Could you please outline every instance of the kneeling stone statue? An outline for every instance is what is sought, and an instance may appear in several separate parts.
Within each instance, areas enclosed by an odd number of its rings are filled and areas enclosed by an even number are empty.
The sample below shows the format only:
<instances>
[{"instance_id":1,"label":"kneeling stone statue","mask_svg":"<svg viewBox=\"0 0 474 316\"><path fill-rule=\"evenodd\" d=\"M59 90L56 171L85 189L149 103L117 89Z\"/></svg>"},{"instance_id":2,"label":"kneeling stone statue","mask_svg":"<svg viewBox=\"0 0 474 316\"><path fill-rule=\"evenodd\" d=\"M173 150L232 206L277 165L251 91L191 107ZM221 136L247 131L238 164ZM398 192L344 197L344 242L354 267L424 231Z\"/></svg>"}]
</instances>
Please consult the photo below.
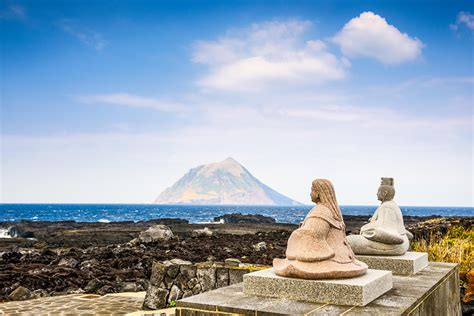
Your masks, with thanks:
<instances>
[{"instance_id":1,"label":"kneeling stone statue","mask_svg":"<svg viewBox=\"0 0 474 316\"><path fill-rule=\"evenodd\" d=\"M393 184L393 178L382 178L380 186L377 195L378 198L382 203L376 210L369 223L363 226L360 231L360 235L350 235L347 237L354 252L361 255L403 255L409 248L409 240L413 237L411 233L405 229L402 213L399 207L393 200L395 194L395 190Z\"/></svg>"},{"instance_id":2,"label":"kneeling stone statue","mask_svg":"<svg viewBox=\"0 0 474 316\"><path fill-rule=\"evenodd\" d=\"M343 221L342 214L337 203L333 186L327 179L317 179L312 182L311 199L317 204L307 215L300 227L291 234L288 242L285 259L274 258L273 263L274 271L279 276L309 279L324 279L353 277L365 274L368 268L366 264L355 259L354 254L345 236L345 225Z\"/></svg>"}]
</instances>

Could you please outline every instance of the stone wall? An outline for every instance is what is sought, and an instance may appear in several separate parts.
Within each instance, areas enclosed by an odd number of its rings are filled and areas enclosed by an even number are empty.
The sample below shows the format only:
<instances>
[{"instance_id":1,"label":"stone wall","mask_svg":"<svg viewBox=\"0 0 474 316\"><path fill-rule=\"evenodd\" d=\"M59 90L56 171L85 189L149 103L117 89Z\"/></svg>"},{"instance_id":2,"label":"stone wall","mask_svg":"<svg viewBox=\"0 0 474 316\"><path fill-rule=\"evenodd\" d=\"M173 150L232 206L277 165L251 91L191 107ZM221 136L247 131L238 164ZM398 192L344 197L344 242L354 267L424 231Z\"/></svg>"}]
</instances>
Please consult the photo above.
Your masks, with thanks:
<instances>
[{"instance_id":1,"label":"stone wall","mask_svg":"<svg viewBox=\"0 0 474 316\"><path fill-rule=\"evenodd\" d=\"M147 291L143 306L146 309L157 309L165 307L173 301L222 287L238 283L243 282L243 275L250 272L267 267L263 266L248 265L242 264L235 260L230 260L225 263L219 262L209 262L193 264L191 262L178 259L174 259L169 261L153 263L150 281Z\"/></svg>"},{"instance_id":2,"label":"stone wall","mask_svg":"<svg viewBox=\"0 0 474 316\"><path fill-rule=\"evenodd\" d=\"M407 314L415 316L436 315L456 316L461 315L460 295L459 286L459 267L457 266L437 284L417 303L416 307L409 311Z\"/></svg>"}]
</instances>

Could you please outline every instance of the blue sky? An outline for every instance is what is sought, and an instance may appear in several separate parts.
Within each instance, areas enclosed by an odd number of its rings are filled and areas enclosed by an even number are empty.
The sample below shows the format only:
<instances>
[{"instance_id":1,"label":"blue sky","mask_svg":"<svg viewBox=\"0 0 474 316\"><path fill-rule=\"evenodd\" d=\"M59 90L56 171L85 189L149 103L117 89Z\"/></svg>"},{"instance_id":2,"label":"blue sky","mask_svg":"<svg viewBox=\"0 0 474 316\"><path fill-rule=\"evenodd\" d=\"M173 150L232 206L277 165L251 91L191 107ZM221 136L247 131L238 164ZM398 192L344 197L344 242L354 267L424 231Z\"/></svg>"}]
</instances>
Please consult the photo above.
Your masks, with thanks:
<instances>
[{"instance_id":1,"label":"blue sky","mask_svg":"<svg viewBox=\"0 0 474 316\"><path fill-rule=\"evenodd\" d=\"M192 167L233 156L262 181L278 191L302 202L309 202L308 188L313 178L324 177L333 180L341 204L376 204L375 193L381 176L396 177L399 203L406 205L473 205L473 69L474 9L471 1L98 1L0 1L1 71L1 202L126 202L147 203Z\"/></svg>"}]
</instances>

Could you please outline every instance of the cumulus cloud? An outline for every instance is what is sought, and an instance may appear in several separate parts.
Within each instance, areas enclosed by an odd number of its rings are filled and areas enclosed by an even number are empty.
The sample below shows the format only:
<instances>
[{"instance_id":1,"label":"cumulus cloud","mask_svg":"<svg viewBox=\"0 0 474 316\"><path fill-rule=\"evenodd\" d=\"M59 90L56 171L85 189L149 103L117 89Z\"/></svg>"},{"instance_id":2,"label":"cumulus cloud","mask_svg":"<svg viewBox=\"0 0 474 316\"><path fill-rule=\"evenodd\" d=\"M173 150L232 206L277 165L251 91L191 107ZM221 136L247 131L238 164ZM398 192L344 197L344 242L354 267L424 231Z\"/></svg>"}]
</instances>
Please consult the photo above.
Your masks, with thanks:
<instances>
[{"instance_id":1,"label":"cumulus cloud","mask_svg":"<svg viewBox=\"0 0 474 316\"><path fill-rule=\"evenodd\" d=\"M451 30L458 30L460 26L464 25L465 26L470 30L474 30L474 15L469 12L466 12L462 11L458 13L456 22L455 23L450 25Z\"/></svg>"},{"instance_id":2,"label":"cumulus cloud","mask_svg":"<svg viewBox=\"0 0 474 316\"><path fill-rule=\"evenodd\" d=\"M333 54L329 52L324 42L317 40L304 41L303 36L312 24L308 21L293 20L289 21L274 21L255 24L245 29L228 31L226 35L214 41L198 41L194 43L193 48L192 61L210 67L208 73L198 80L198 84L205 88L232 91L253 91L268 87L271 84L281 84L317 82L343 79L346 74L346 69L349 65L347 60L338 58Z\"/></svg>"},{"instance_id":3,"label":"cumulus cloud","mask_svg":"<svg viewBox=\"0 0 474 316\"><path fill-rule=\"evenodd\" d=\"M387 23L386 19L372 12L365 12L352 19L332 38L333 42L339 45L344 55L351 57L369 57L374 58L385 64L398 64L416 59L421 53L424 44L418 39L410 37L408 34L400 32L396 27Z\"/></svg>"},{"instance_id":4,"label":"cumulus cloud","mask_svg":"<svg viewBox=\"0 0 474 316\"><path fill-rule=\"evenodd\" d=\"M146 97L125 93L114 93L110 94L106 94L86 95L78 97L78 100L83 103L89 104L93 104L100 103L114 105L125 106L137 108L150 108L158 110L164 112L182 112L187 111L185 107L179 103L172 101L161 100L156 98Z\"/></svg>"},{"instance_id":5,"label":"cumulus cloud","mask_svg":"<svg viewBox=\"0 0 474 316\"><path fill-rule=\"evenodd\" d=\"M84 27L80 26L76 23L71 20L67 19L62 19L56 24L61 30L77 39L84 44L93 48L98 51L102 50L105 46L106 42L103 38L101 34L89 28Z\"/></svg>"}]
</instances>

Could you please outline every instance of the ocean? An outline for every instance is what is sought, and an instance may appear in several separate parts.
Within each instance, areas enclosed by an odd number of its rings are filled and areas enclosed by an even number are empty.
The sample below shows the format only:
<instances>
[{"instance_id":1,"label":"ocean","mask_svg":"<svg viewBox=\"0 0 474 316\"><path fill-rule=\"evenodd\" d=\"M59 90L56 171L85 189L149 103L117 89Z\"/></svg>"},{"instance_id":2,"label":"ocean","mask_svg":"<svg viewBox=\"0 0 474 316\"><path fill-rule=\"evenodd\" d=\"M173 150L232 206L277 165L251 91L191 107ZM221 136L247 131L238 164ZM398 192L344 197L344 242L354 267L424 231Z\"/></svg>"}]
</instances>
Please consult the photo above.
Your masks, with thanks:
<instances>
[{"instance_id":1,"label":"ocean","mask_svg":"<svg viewBox=\"0 0 474 316\"><path fill-rule=\"evenodd\" d=\"M0 222L4 221L11 222L23 220L42 221L58 221L69 220L91 222L136 221L143 221L161 218L180 218L188 220L192 223L205 223L212 222L214 218L221 215L233 213L252 214L260 214L273 217L277 222L286 223L299 223L313 206L243 206L237 205L215 206L193 205L167 205L145 204L0 204ZM474 207L426 207L400 206L404 215L419 216L439 215L444 216L474 216ZM377 206L340 206L344 215L372 215Z\"/></svg>"}]
</instances>

